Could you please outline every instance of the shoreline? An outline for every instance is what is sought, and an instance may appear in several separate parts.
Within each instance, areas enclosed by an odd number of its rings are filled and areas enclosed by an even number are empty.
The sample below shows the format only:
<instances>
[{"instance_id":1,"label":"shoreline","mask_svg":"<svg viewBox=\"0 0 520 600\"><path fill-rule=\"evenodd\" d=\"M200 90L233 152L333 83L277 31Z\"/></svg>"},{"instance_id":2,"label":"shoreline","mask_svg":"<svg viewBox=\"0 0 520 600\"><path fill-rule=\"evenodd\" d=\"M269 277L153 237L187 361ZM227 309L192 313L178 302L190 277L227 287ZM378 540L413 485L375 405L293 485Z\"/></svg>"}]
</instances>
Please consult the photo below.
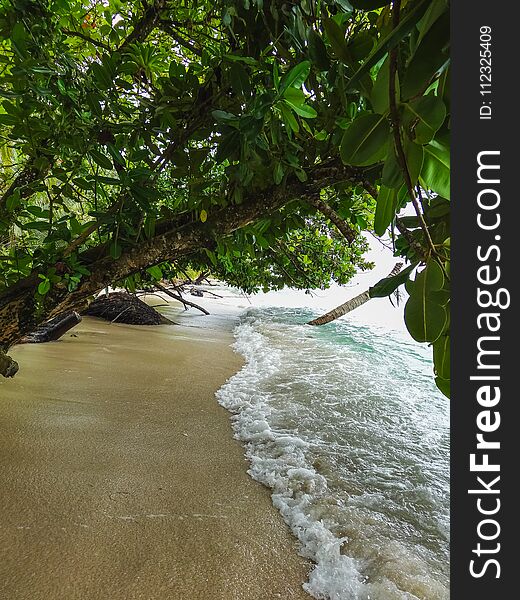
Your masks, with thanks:
<instances>
[{"instance_id":1,"label":"shoreline","mask_svg":"<svg viewBox=\"0 0 520 600\"><path fill-rule=\"evenodd\" d=\"M230 376L239 371L244 361L230 348L233 338L229 332L182 326L135 326L111 324L88 318L58 343L17 346L12 353L22 368L14 380L0 381L0 502L3 508L0 524L0 583L9 600L68 600L199 599L226 600L311 599L302 588L312 564L298 555L298 545L272 503L269 490L249 477L243 447L233 436L229 413L216 402L215 393Z\"/></svg>"}]
</instances>

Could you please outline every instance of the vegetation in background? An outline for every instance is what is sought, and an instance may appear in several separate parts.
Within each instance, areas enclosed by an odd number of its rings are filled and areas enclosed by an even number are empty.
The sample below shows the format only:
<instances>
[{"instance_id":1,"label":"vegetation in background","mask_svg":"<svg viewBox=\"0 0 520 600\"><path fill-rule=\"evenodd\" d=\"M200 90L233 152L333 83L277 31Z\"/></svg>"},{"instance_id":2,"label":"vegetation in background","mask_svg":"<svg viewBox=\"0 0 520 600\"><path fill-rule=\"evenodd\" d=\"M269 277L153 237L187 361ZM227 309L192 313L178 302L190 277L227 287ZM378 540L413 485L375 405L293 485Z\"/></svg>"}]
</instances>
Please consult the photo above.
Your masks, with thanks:
<instances>
[{"instance_id":1,"label":"vegetation in background","mask_svg":"<svg viewBox=\"0 0 520 600\"><path fill-rule=\"evenodd\" d=\"M406 326L416 340L432 344L437 385L449 394L449 12L446 0L220 0L206 1L184 0L0 0L0 345L2 374L13 374L6 351L37 324L65 310L81 308L90 296L107 285L123 284L128 289L191 269L208 271L245 290L326 287L333 281L345 284L357 270L371 267L362 258L367 246L362 231L393 235L395 255L406 259L409 268L371 288L371 296L388 296L404 283L410 295L405 308ZM397 216L410 203L415 216Z\"/></svg>"}]
</instances>

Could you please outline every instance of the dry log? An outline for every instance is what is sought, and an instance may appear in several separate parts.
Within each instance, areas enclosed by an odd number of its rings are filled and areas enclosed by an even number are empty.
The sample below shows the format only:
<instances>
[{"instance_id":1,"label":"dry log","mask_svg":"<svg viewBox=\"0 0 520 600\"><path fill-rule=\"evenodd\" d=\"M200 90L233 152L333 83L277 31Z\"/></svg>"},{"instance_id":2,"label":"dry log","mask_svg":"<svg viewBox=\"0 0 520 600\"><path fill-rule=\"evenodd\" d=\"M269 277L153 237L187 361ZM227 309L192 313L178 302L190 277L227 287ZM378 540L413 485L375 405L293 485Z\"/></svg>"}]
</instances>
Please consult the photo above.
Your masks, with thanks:
<instances>
[{"instance_id":1,"label":"dry log","mask_svg":"<svg viewBox=\"0 0 520 600\"><path fill-rule=\"evenodd\" d=\"M33 332L22 338L21 343L43 343L58 340L68 331L77 325L82 319L80 315L75 311L71 311L71 312L57 316L41 325Z\"/></svg>"}]
</instances>

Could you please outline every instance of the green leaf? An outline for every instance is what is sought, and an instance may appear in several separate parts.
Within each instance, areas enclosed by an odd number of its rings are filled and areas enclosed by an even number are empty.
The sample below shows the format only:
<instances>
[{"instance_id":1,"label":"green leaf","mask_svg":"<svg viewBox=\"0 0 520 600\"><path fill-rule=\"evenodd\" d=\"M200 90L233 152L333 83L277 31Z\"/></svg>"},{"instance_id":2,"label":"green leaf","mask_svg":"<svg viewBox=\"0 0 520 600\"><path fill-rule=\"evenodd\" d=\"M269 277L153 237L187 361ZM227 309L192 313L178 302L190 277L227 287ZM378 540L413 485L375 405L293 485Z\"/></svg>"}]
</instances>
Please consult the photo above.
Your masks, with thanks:
<instances>
[{"instance_id":1,"label":"green leaf","mask_svg":"<svg viewBox=\"0 0 520 600\"><path fill-rule=\"evenodd\" d=\"M433 358L436 375L442 379L446 380L450 380L450 338L449 334L441 336L433 345Z\"/></svg>"},{"instance_id":2,"label":"green leaf","mask_svg":"<svg viewBox=\"0 0 520 600\"><path fill-rule=\"evenodd\" d=\"M362 31L351 37L347 45L348 50L352 58L356 63L366 58L373 49L376 42L376 38L368 32Z\"/></svg>"},{"instance_id":3,"label":"green leaf","mask_svg":"<svg viewBox=\"0 0 520 600\"><path fill-rule=\"evenodd\" d=\"M100 117L102 116L102 110L100 102L102 98L99 94L92 92L88 92L86 96L86 101L90 109L95 116Z\"/></svg>"},{"instance_id":4,"label":"green leaf","mask_svg":"<svg viewBox=\"0 0 520 600\"><path fill-rule=\"evenodd\" d=\"M105 66L95 62L91 66L91 70L98 86L102 90L108 90L112 85L112 77L108 70Z\"/></svg>"},{"instance_id":5,"label":"green leaf","mask_svg":"<svg viewBox=\"0 0 520 600\"><path fill-rule=\"evenodd\" d=\"M226 135L221 137L215 157L215 160L218 164L231 157L240 147L240 136L239 132L235 130Z\"/></svg>"},{"instance_id":6,"label":"green leaf","mask_svg":"<svg viewBox=\"0 0 520 600\"><path fill-rule=\"evenodd\" d=\"M108 143L107 146L108 151L116 162L123 166L126 166L126 162L120 151L111 143Z\"/></svg>"},{"instance_id":7,"label":"green leaf","mask_svg":"<svg viewBox=\"0 0 520 600\"><path fill-rule=\"evenodd\" d=\"M306 60L298 64L282 77L279 88L279 95L283 95L284 91L290 87L300 88L309 75L311 65L310 61Z\"/></svg>"},{"instance_id":8,"label":"green leaf","mask_svg":"<svg viewBox=\"0 0 520 600\"><path fill-rule=\"evenodd\" d=\"M296 169L295 172L296 175L299 180L299 181L304 182L308 180L308 177L306 172L302 169Z\"/></svg>"},{"instance_id":9,"label":"green leaf","mask_svg":"<svg viewBox=\"0 0 520 600\"><path fill-rule=\"evenodd\" d=\"M241 63L237 62L233 62L230 66L230 76L231 84L233 89L237 95L242 95L248 97L251 93L251 85L249 79L248 73Z\"/></svg>"},{"instance_id":10,"label":"green leaf","mask_svg":"<svg viewBox=\"0 0 520 600\"><path fill-rule=\"evenodd\" d=\"M151 239L154 235L155 233L155 229L156 217L152 215L147 215L143 226L144 232L147 238L147 239Z\"/></svg>"},{"instance_id":11,"label":"green leaf","mask_svg":"<svg viewBox=\"0 0 520 600\"><path fill-rule=\"evenodd\" d=\"M116 241L112 241L109 248L109 255L115 260L119 259L122 253L122 248L120 244Z\"/></svg>"},{"instance_id":12,"label":"green leaf","mask_svg":"<svg viewBox=\"0 0 520 600\"><path fill-rule=\"evenodd\" d=\"M387 152L387 148L390 131L390 127L386 117L378 114L366 114L357 118L344 133L340 148L340 155L343 163L355 166L365 166L373 164L383 159Z\"/></svg>"},{"instance_id":13,"label":"green leaf","mask_svg":"<svg viewBox=\"0 0 520 600\"><path fill-rule=\"evenodd\" d=\"M6 203L6 211L11 212L15 210L19 207L21 203L21 199L20 188L16 188L12 194L7 198Z\"/></svg>"},{"instance_id":14,"label":"green leaf","mask_svg":"<svg viewBox=\"0 0 520 600\"><path fill-rule=\"evenodd\" d=\"M435 74L446 62L449 58L450 14L446 11L433 25L424 37L407 65L402 85L402 95L403 99L412 98L427 88L431 80Z\"/></svg>"},{"instance_id":15,"label":"green leaf","mask_svg":"<svg viewBox=\"0 0 520 600\"><path fill-rule=\"evenodd\" d=\"M393 145L388 153L387 157L385 161L382 173L382 184L388 188L397 189L401 188L404 182L404 176L401 168L399 165Z\"/></svg>"},{"instance_id":16,"label":"green leaf","mask_svg":"<svg viewBox=\"0 0 520 600\"><path fill-rule=\"evenodd\" d=\"M400 217L400 223L408 229L416 229L420 227L421 225L418 217L416 216L408 215L410 216L404 216Z\"/></svg>"},{"instance_id":17,"label":"green leaf","mask_svg":"<svg viewBox=\"0 0 520 600\"><path fill-rule=\"evenodd\" d=\"M217 121L228 124L238 124L239 119L236 115L220 110L212 110L212 115Z\"/></svg>"},{"instance_id":18,"label":"green leaf","mask_svg":"<svg viewBox=\"0 0 520 600\"><path fill-rule=\"evenodd\" d=\"M310 29L308 35L308 47L309 55L312 61L320 71L328 71L330 68L330 62L325 45L320 35L312 29Z\"/></svg>"},{"instance_id":19,"label":"green leaf","mask_svg":"<svg viewBox=\"0 0 520 600\"><path fill-rule=\"evenodd\" d=\"M445 278L441 267L437 261L433 259L429 259L425 268L421 273L424 274L424 289L430 294L442 290L445 282Z\"/></svg>"},{"instance_id":20,"label":"green leaf","mask_svg":"<svg viewBox=\"0 0 520 600\"><path fill-rule=\"evenodd\" d=\"M413 187L417 184L422 167L424 158L424 153L423 146L414 143L409 140L405 140L404 147L403 149L405 154L407 168Z\"/></svg>"},{"instance_id":21,"label":"green leaf","mask_svg":"<svg viewBox=\"0 0 520 600\"><path fill-rule=\"evenodd\" d=\"M85 180L87 179L79 177L74 179L73 178L73 183L78 187L84 190L92 190L94 186L94 182L90 180Z\"/></svg>"},{"instance_id":22,"label":"green leaf","mask_svg":"<svg viewBox=\"0 0 520 600\"><path fill-rule=\"evenodd\" d=\"M95 149L91 149L89 153L93 159L101 168L106 169L113 169L113 165L111 160L107 156Z\"/></svg>"},{"instance_id":23,"label":"green leaf","mask_svg":"<svg viewBox=\"0 0 520 600\"><path fill-rule=\"evenodd\" d=\"M381 184L377 200L376 209L374 219L374 230L377 235L383 235L390 224L394 219L397 205L397 190L388 188Z\"/></svg>"},{"instance_id":24,"label":"green leaf","mask_svg":"<svg viewBox=\"0 0 520 600\"><path fill-rule=\"evenodd\" d=\"M414 141L419 144L425 144L431 141L438 130L442 125L446 116L446 108L442 100L433 94L430 94L411 101L405 105L405 117L404 122L413 126Z\"/></svg>"},{"instance_id":25,"label":"green leaf","mask_svg":"<svg viewBox=\"0 0 520 600\"><path fill-rule=\"evenodd\" d=\"M344 32L338 24L332 18L323 18L323 24L328 39L337 58L350 67L353 63L353 60L348 48Z\"/></svg>"},{"instance_id":26,"label":"green leaf","mask_svg":"<svg viewBox=\"0 0 520 600\"><path fill-rule=\"evenodd\" d=\"M57 85L59 92L63 95L67 95L67 92L65 84L63 80L62 79L58 79L57 81Z\"/></svg>"},{"instance_id":27,"label":"green leaf","mask_svg":"<svg viewBox=\"0 0 520 600\"><path fill-rule=\"evenodd\" d=\"M21 22L16 22L13 27L10 33L10 37L11 45L13 49L16 53L22 60L26 57L27 53L26 38L27 37L25 29Z\"/></svg>"},{"instance_id":28,"label":"green leaf","mask_svg":"<svg viewBox=\"0 0 520 600\"><path fill-rule=\"evenodd\" d=\"M419 36L416 44L419 45L426 34L439 17L448 9L447 0L432 0L431 4L418 24Z\"/></svg>"},{"instance_id":29,"label":"green leaf","mask_svg":"<svg viewBox=\"0 0 520 600\"><path fill-rule=\"evenodd\" d=\"M274 170L273 179L274 177L274 182L278 185L282 182L284 174L284 170L282 164L278 161L275 166Z\"/></svg>"},{"instance_id":30,"label":"green leaf","mask_svg":"<svg viewBox=\"0 0 520 600\"><path fill-rule=\"evenodd\" d=\"M425 187L432 190L445 198L450 199L450 156L448 150L436 142L432 142L424 147L424 160L420 177Z\"/></svg>"},{"instance_id":31,"label":"green leaf","mask_svg":"<svg viewBox=\"0 0 520 600\"><path fill-rule=\"evenodd\" d=\"M296 133L299 132L299 126L297 121L293 115L291 111L285 104L280 104L280 108L284 122L287 128L291 130Z\"/></svg>"},{"instance_id":32,"label":"green leaf","mask_svg":"<svg viewBox=\"0 0 520 600\"><path fill-rule=\"evenodd\" d=\"M346 91L353 90L363 76L384 57L387 52L398 44L415 26L426 10L431 0L420 0L401 20L398 26L390 31L378 44L362 65L348 82L346 87Z\"/></svg>"},{"instance_id":33,"label":"green leaf","mask_svg":"<svg viewBox=\"0 0 520 600\"><path fill-rule=\"evenodd\" d=\"M401 285L407 281L410 274L416 266L415 264L411 264L397 274L391 277L387 277L382 279L373 286L369 288L369 294L371 298L382 297L388 297Z\"/></svg>"},{"instance_id":34,"label":"green leaf","mask_svg":"<svg viewBox=\"0 0 520 600\"><path fill-rule=\"evenodd\" d=\"M295 113L305 118L316 118L317 114L316 110L312 107L304 104L302 105L297 105L287 100L284 100L285 103L294 110Z\"/></svg>"},{"instance_id":35,"label":"green leaf","mask_svg":"<svg viewBox=\"0 0 520 600\"><path fill-rule=\"evenodd\" d=\"M450 398L450 381L448 380L443 379L439 377L435 377L435 382L439 390L448 398Z\"/></svg>"},{"instance_id":36,"label":"green leaf","mask_svg":"<svg viewBox=\"0 0 520 600\"><path fill-rule=\"evenodd\" d=\"M384 114L389 110L389 60L387 57L379 70L376 80L371 92L371 102L375 113ZM399 79L396 75L396 98L398 102L400 95Z\"/></svg>"},{"instance_id":37,"label":"green leaf","mask_svg":"<svg viewBox=\"0 0 520 600\"><path fill-rule=\"evenodd\" d=\"M283 98L288 101L295 105L300 106L305 103L306 97L304 93L301 89L293 88L289 88L283 93Z\"/></svg>"},{"instance_id":38,"label":"green leaf","mask_svg":"<svg viewBox=\"0 0 520 600\"><path fill-rule=\"evenodd\" d=\"M415 280L409 288L410 296L405 307L405 321L408 331L415 340L421 342L434 342L442 335L448 320L448 314L444 305L440 304L433 292L440 291L444 282L444 276L440 267L436 261L429 260L426 268L417 275Z\"/></svg>"},{"instance_id":39,"label":"green leaf","mask_svg":"<svg viewBox=\"0 0 520 600\"><path fill-rule=\"evenodd\" d=\"M203 209L203 210L200 211L200 219L202 223L205 223L207 220L208 216L207 211Z\"/></svg>"},{"instance_id":40,"label":"green leaf","mask_svg":"<svg viewBox=\"0 0 520 600\"><path fill-rule=\"evenodd\" d=\"M42 296L44 296L50 291L51 287L51 282L46 277L38 286L38 293Z\"/></svg>"},{"instance_id":41,"label":"green leaf","mask_svg":"<svg viewBox=\"0 0 520 600\"><path fill-rule=\"evenodd\" d=\"M20 121L20 120L17 116L8 114L0 114L0 123L1 125L12 126L17 125Z\"/></svg>"},{"instance_id":42,"label":"green leaf","mask_svg":"<svg viewBox=\"0 0 520 600\"><path fill-rule=\"evenodd\" d=\"M163 278L163 273L161 268L157 265L156 265L146 269L147 272L154 280L159 281Z\"/></svg>"}]
</instances>

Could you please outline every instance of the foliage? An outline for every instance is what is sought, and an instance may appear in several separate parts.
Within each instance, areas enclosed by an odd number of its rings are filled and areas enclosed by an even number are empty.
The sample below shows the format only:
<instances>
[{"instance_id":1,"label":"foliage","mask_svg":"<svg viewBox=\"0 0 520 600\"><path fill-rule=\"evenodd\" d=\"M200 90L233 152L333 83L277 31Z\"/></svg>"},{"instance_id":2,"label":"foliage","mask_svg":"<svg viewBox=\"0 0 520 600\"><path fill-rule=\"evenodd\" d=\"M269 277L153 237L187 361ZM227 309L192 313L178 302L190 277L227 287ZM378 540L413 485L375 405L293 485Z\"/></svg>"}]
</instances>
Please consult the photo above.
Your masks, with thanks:
<instances>
[{"instance_id":1,"label":"foliage","mask_svg":"<svg viewBox=\"0 0 520 600\"><path fill-rule=\"evenodd\" d=\"M362 230L393 231L396 254L417 267L406 309L406 322L414 338L434 344L435 367L440 389L447 390L446 350L449 333L449 21L446 0L370 1L318 0L217 0L212 2L141 0L2 0L0 6L0 144L2 163L0 209L0 315L17 293L24 294L24 314L36 305L42 317L83 297L108 281L135 285L138 280L191 268L208 269L243 289L325 286L332 280L344 282L364 263ZM411 203L417 216L400 218L398 213ZM6 350L14 335L0 343Z\"/></svg>"}]
</instances>

